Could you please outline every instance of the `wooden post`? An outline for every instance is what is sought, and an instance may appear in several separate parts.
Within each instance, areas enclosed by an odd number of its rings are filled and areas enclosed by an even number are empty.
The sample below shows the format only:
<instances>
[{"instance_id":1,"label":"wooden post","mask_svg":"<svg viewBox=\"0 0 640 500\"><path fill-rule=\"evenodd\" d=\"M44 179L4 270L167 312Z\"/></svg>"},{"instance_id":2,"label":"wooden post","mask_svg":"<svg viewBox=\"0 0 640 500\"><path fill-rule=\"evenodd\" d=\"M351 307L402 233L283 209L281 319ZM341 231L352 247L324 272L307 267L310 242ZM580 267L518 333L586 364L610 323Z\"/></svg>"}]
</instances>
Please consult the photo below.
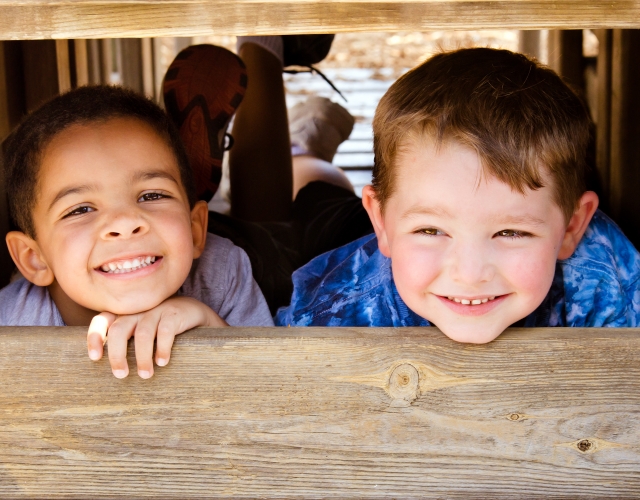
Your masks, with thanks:
<instances>
[{"instance_id":1,"label":"wooden post","mask_svg":"<svg viewBox=\"0 0 640 500\"><path fill-rule=\"evenodd\" d=\"M89 58L88 53L87 40L83 39L76 39L74 42L74 53L76 76L76 86L83 86L89 84Z\"/></svg>"},{"instance_id":2,"label":"wooden post","mask_svg":"<svg viewBox=\"0 0 640 500\"><path fill-rule=\"evenodd\" d=\"M640 495L640 363L640 329L512 329L487 345L458 344L433 328L311 328L199 329L177 337L170 364L145 381L133 374L123 380L113 378L106 359L88 360L85 328L5 328L0 331L0 464L0 494L12 498L252 497L269 498L333 497L368 498L457 498L461 499L636 498ZM130 367L136 366L131 352Z\"/></svg>"},{"instance_id":3,"label":"wooden post","mask_svg":"<svg viewBox=\"0 0 640 500\"><path fill-rule=\"evenodd\" d=\"M640 245L640 197L638 193L640 186L640 109L640 67L638 63L638 54L640 50L640 30L613 30L612 43L612 55L610 157L610 206L612 215L626 234L636 245Z\"/></svg>"},{"instance_id":4,"label":"wooden post","mask_svg":"<svg viewBox=\"0 0 640 500\"><path fill-rule=\"evenodd\" d=\"M99 84L104 82L102 57L101 40L95 39L87 40L88 54L89 84Z\"/></svg>"},{"instance_id":5,"label":"wooden post","mask_svg":"<svg viewBox=\"0 0 640 500\"><path fill-rule=\"evenodd\" d=\"M101 44L102 82L106 84L112 83L112 75L115 66L114 62L113 39L102 39Z\"/></svg>"},{"instance_id":6,"label":"wooden post","mask_svg":"<svg viewBox=\"0 0 640 500\"><path fill-rule=\"evenodd\" d=\"M59 86L57 64L56 43L50 40L21 41L23 57L24 83L26 110L27 112L31 112L43 103L59 93Z\"/></svg>"},{"instance_id":7,"label":"wooden post","mask_svg":"<svg viewBox=\"0 0 640 500\"><path fill-rule=\"evenodd\" d=\"M539 60L541 59L541 34L540 30L521 30L519 33L519 40L518 51L529 56L534 57Z\"/></svg>"},{"instance_id":8,"label":"wooden post","mask_svg":"<svg viewBox=\"0 0 640 500\"><path fill-rule=\"evenodd\" d=\"M583 57L583 37L582 30L550 30L548 37L548 65L564 78L568 82L576 88L580 90L584 90Z\"/></svg>"},{"instance_id":9,"label":"wooden post","mask_svg":"<svg viewBox=\"0 0 640 500\"><path fill-rule=\"evenodd\" d=\"M71 81L71 72L69 52L69 40L55 40L56 48L57 75L58 79L58 90L60 94L71 89L72 86Z\"/></svg>"},{"instance_id":10,"label":"wooden post","mask_svg":"<svg viewBox=\"0 0 640 500\"><path fill-rule=\"evenodd\" d=\"M610 147L611 135L611 97L612 30L601 29L595 32L599 42L599 47L597 61L597 100L596 149L596 164L601 181L604 195L603 208L608 209L610 194L610 159L611 151Z\"/></svg>"},{"instance_id":11,"label":"wooden post","mask_svg":"<svg viewBox=\"0 0 640 500\"><path fill-rule=\"evenodd\" d=\"M150 98L154 98L154 69L153 65L154 61L153 54L153 46L152 39L148 38L144 38L141 40L142 58L142 72L143 90L145 95Z\"/></svg>"},{"instance_id":12,"label":"wooden post","mask_svg":"<svg viewBox=\"0 0 640 500\"><path fill-rule=\"evenodd\" d=\"M134 38L126 38L117 41L121 48L120 56L121 62L121 82L123 86L130 88L140 93L143 93L143 77L142 44L140 39Z\"/></svg>"}]
</instances>

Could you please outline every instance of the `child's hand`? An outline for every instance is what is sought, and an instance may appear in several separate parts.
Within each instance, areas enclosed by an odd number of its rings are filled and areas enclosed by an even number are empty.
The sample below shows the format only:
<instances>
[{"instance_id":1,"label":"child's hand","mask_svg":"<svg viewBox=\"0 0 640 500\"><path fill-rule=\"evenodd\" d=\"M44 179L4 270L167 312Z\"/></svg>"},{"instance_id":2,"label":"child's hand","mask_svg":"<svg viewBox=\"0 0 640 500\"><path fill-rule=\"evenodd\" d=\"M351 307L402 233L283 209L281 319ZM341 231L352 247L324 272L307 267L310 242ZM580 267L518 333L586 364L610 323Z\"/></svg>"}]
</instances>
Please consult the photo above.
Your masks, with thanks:
<instances>
[{"instance_id":1,"label":"child's hand","mask_svg":"<svg viewBox=\"0 0 640 500\"><path fill-rule=\"evenodd\" d=\"M194 299L186 297L176 297L168 299L153 309L138 314L118 316L108 312L101 313L93 318L89 327L87 341L89 356L92 360L99 360L103 354L103 345L108 339L109 345L108 354L113 374L119 379L128 376L129 370L126 358L128 339L135 335L135 353L139 377L150 378L153 374L153 355L154 339L157 339L155 361L158 366L164 366L168 363L175 336L189 329L199 326L221 327L228 325L214 311L204 304Z\"/></svg>"}]
</instances>

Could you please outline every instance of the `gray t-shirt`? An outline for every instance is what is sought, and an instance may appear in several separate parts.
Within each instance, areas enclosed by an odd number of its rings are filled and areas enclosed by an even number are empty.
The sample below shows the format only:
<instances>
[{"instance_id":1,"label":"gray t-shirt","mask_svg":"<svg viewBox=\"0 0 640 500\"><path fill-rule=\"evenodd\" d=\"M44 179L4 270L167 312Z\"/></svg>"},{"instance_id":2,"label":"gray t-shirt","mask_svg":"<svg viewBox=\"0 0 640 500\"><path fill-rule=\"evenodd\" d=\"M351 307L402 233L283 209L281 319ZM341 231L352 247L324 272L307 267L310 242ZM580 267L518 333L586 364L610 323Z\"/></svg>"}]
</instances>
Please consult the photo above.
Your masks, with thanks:
<instances>
[{"instance_id":1,"label":"gray t-shirt","mask_svg":"<svg viewBox=\"0 0 640 500\"><path fill-rule=\"evenodd\" d=\"M207 305L231 326L273 326L273 320L263 295L252 276L251 264L245 252L227 239L208 233L204 252L200 258L194 261L190 273L177 294L194 298ZM0 291L0 326L65 326L60 314L46 287L38 287L22 277Z\"/></svg>"}]
</instances>

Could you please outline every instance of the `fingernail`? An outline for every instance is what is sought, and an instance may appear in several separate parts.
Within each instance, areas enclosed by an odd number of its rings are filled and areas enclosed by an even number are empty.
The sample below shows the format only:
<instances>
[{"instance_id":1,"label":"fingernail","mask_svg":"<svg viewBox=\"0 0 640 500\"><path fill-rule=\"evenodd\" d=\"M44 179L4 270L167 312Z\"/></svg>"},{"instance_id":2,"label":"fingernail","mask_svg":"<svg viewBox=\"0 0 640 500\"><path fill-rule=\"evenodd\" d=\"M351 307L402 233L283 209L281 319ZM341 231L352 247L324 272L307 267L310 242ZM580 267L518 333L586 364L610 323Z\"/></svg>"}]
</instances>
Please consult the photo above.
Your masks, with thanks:
<instances>
[{"instance_id":1,"label":"fingernail","mask_svg":"<svg viewBox=\"0 0 640 500\"><path fill-rule=\"evenodd\" d=\"M159 366L166 366L168 362L168 360L164 358L159 358L156 360L156 364Z\"/></svg>"},{"instance_id":2,"label":"fingernail","mask_svg":"<svg viewBox=\"0 0 640 500\"><path fill-rule=\"evenodd\" d=\"M91 360L97 360L100 358L100 354L99 351L95 350L90 350L89 352L89 356Z\"/></svg>"},{"instance_id":3,"label":"fingernail","mask_svg":"<svg viewBox=\"0 0 640 500\"><path fill-rule=\"evenodd\" d=\"M139 370L138 373L141 378L146 379L150 378L152 375L153 374L149 371L145 370Z\"/></svg>"},{"instance_id":4,"label":"fingernail","mask_svg":"<svg viewBox=\"0 0 640 500\"><path fill-rule=\"evenodd\" d=\"M121 379L126 377L128 373L126 370L118 369L119 370L114 370L113 373L115 377Z\"/></svg>"}]
</instances>

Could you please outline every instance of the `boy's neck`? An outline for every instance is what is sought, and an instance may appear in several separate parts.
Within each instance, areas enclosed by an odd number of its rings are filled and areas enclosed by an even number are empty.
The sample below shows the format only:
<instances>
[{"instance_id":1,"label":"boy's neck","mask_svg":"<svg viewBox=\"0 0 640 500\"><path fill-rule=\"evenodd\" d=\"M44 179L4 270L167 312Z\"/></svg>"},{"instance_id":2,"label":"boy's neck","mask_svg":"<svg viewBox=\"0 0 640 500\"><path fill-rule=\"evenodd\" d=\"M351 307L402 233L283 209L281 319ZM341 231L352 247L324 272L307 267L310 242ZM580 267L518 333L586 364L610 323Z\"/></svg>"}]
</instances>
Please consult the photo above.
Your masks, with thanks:
<instances>
[{"instance_id":1,"label":"boy's neck","mask_svg":"<svg viewBox=\"0 0 640 500\"><path fill-rule=\"evenodd\" d=\"M55 304L59 311L64 322L68 326L89 326L93 317L100 313L86 308L74 302L62 289L55 279L52 284L48 286L48 290Z\"/></svg>"}]
</instances>

